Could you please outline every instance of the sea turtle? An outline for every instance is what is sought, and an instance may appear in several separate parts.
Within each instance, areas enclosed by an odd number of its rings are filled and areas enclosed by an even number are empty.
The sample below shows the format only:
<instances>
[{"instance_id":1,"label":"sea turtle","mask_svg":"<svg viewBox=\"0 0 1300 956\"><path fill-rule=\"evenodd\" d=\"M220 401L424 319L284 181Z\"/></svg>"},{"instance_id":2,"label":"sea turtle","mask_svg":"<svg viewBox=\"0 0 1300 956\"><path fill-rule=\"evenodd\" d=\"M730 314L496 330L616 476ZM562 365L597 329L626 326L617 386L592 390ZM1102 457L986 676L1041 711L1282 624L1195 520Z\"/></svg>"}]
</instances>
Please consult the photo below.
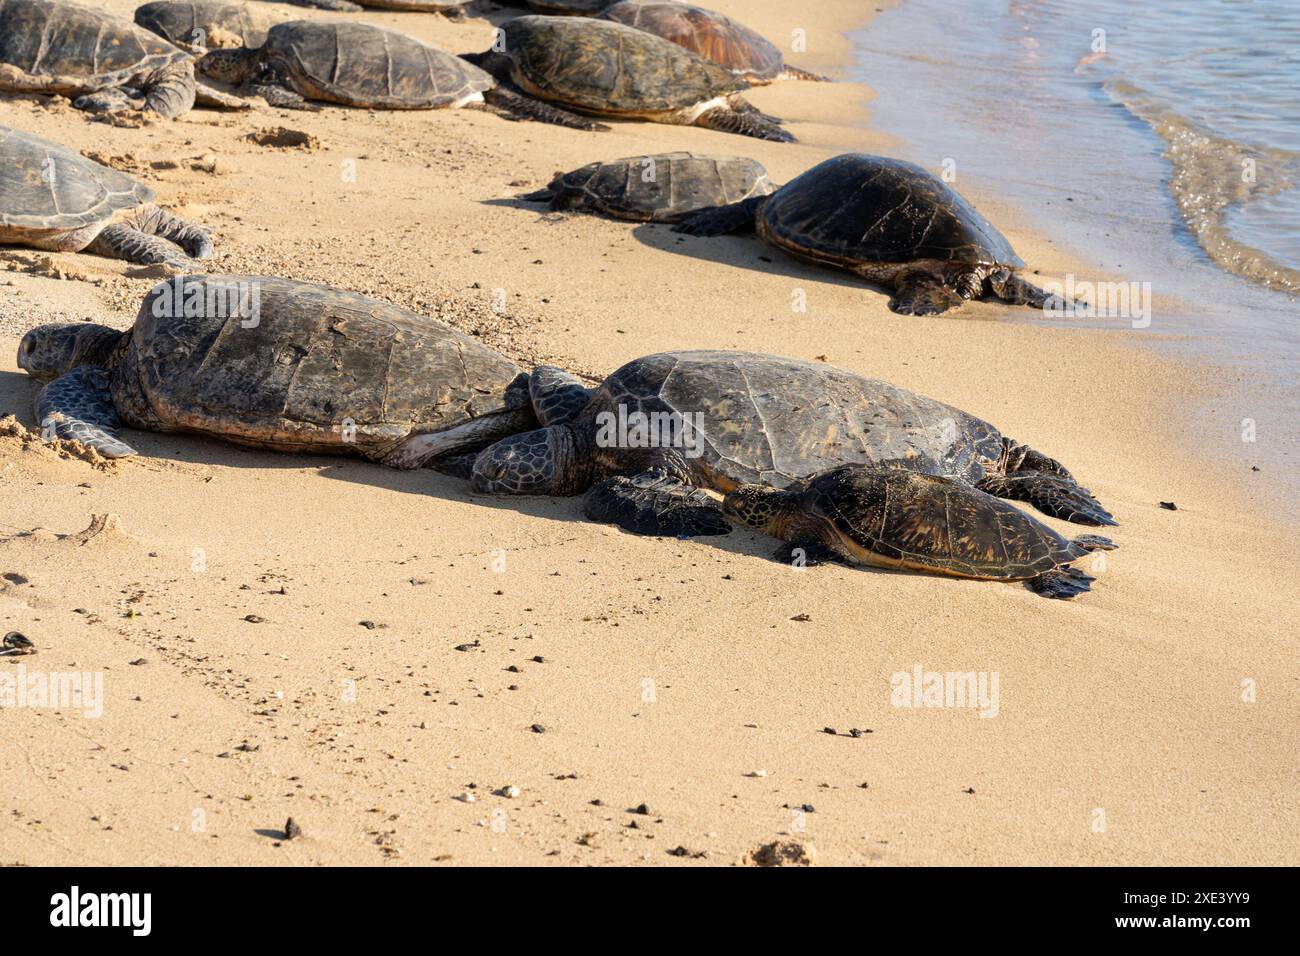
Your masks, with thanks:
<instances>
[{"instance_id":1,"label":"sea turtle","mask_svg":"<svg viewBox=\"0 0 1300 956\"><path fill-rule=\"evenodd\" d=\"M1025 266L1005 237L951 187L923 168L901 160L851 152L824 161L770 194L698 214L673 227L677 231L699 236L719 235L753 225L760 237L801 259L847 270L894 290L889 307L900 314L937 315L969 299L989 294L1008 303L1044 308L1061 301L1023 279L1014 271Z\"/></svg>"},{"instance_id":2,"label":"sea turtle","mask_svg":"<svg viewBox=\"0 0 1300 956\"><path fill-rule=\"evenodd\" d=\"M627 158L609 162L596 162L567 173L558 173L548 187L520 198L532 202L548 202L553 210L584 208L616 218L637 221L674 222L703 209L740 201L751 196L769 194L774 188L761 164L749 158L697 155L687 152L672 153Z\"/></svg>"},{"instance_id":3,"label":"sea turtle","mask_svg":"<svg viewBox=\"0 0 1300 956\"><path fill-rule=\"evenodd\" d=\"M600 18L625 24L661 37L697 54L755 85L762 85L785 79L824 81L828 78L786 64L779 48L753 30L720 13L673 0L622 0L601 11Z\"/></svg>"},{"instance_id":4,"label":"sea turtle","mask_svg":"<svg viewBox=\"0 0 1300 956\"><path fill-rule=\"evenodd\" d=\"M246 104L225 94L196 85L191 55L151 32L111 14L64 0L0 0L0 92L54 94L76 97L73 106L93 112L148 110L169 118L187 113L196 102L224 108L246 108Z\"/></svg>"},{"instance_id":5,"label":"sea turtle","mask_svg":"<svg viewBox=\"0 0 1300 956\"><path fill-rule=\"evenodd\" d=\"M532 388L541 428L501 440L478 455L473 468L474 489L492 494L588 495L583 506L588 515L643 534L723 534L729 526L703 488L725 493L744 483L780 488L843 464L899 463L911 470L945 476L1000 497L1027 501L1048 515L1085 524L1114 525L1113 517L1058 462L1001 434L994 426L942 402L822 363L745 352L685 351L656 354L632 361L606 378L584 407L577 405L580 384L559 370L547 367L545 384L535 372ZM553 410L537 397L567 389L565 401Z\"/></svg>"},{"instance_id":6,"label":"sea turtle","mask_svg":"<svg viewBox=\"0 0 1300 956\"><path fill-rule=\"evenodd\" d=\"M724 496L723 511L737 521L787 542L779 553L783 560L832 557L855 564L908 569L982 580L1023 581L1033 590L1048 597L1068 599L1089 590L1093 577L1069 564L1093 551L1115 549L1114 542L1098 535L1082 535L1070 540L1009 503L951 478L880 466L844 465L781 489L755 484L743 484Z\"/></svg>"},{"instance_id":7,"label":"sea turtle","mask_svg":"<svg viewBox=\"0 0 1300 956\"><path fill-rule=\"evenodd\" d=\"M605 127L500 87L495 79L477 66L406 34L362 23L342 22L292 21L272 26L263 45L210 51L198 61L198 70L208 76L240 87L241 94L261 96L273 106L311 110L310 100L374 109L476 108L489 110L512 119L536 119L587 130Z\"/></svg>"},{"instance_id":8,"label":"sea turtle","mask_svg":"<svg viewBox=\"0 0 1300 956\"><path fill-rule=\"evenodd\" d=\"M526 6L540 14L574 16L594 16L610 5L615 0L526 0Z\"/></svg>"},{"instance_id":9,"label":"sea turtle","mask_svg":"<svg viewBox=\"0 0 1300 956\"><path fill-rule=\"evenodd\" d=\"M260 10L255 11L249 4L224 0L156 0L136 8L134 16L136 24L162 37L180 48L201 54L209 49L260 45L265 42L269 22Z\"/></svg>"},{"instance_id":10,"label":"sea turtle","mask_svg":"<svg viewBox=\"0 0 1300 956\"><path fill-rule=\"evenodd\" d=\"M0 245L23 245L47 250L91 253L146 264L164 262L193 269L192 259L208 259L214 254L211 237L205 229L187 222L153 204L154 191L121 172L99 164L56 143L30 133L0 126Z\"/></svg>"},{"instance_id":11,"label":"sea turtle","mask_svg":"<svg viewBox=\"0 0 1300 956\"><path fill-rule=\"evenodd\" d=\"M146 296L132 329L123 333L95 323L48 325L30 330L21 341L17 364L37 379L50 381L36 395L36 415L46 435L79 441L114 459L136 453L117 433L119 423L150 431L198 433L276 451L350 454L401 467L451 464L458 456L537 423L528 395L528 377L511 361L464 334L392 304L336 288L276 277L182 276L155 286Z\"/></svg>"},{"instance_id":12,"label":"sea turtle","mask_svg":"<svg viewBox=\"0 0 1300 956\"><path fill-rule=\"evenodd\" d=\"M620 23L582 18L529 15L506 21L491 49L479 54L465 54L465 58L479 65L503 82L511 82L529 95L583 113L606 117L637 118L670 124L693 125L770 140L793 141L789 133L738 95L745 82L718 66L673 43Z\"/></svg>"}]
</instances>

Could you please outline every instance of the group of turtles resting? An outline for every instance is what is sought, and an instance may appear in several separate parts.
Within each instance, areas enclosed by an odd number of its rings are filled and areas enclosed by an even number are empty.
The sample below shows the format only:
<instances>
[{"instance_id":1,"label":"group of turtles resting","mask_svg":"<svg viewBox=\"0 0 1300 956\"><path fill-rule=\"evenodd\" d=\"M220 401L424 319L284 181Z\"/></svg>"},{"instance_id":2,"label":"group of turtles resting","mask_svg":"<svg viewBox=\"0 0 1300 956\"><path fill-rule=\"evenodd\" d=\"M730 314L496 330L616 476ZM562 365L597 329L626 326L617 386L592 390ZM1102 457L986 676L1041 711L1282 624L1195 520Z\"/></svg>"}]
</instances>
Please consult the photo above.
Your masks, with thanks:
<instances>
[{"instance_id":1,"label":"group of turtles resting","mask_svg":"<svg viewBox=\"0 0 1300 956\"><path fill-rule=\"evenodd\" d=\"M42 382L35 408L42 428L113 458L134 455L120 428L193 432L272 450L355 454L397 468L429 467L465 478L484 494L583 495L586 515L640 534L723 535L736 521L783 540L782 559L838 560L996 580L1023 580L1041 594L1065 598L1086 591L1092 578L1070 563L1112 542L1095 534L1068 539L1004 499L1022 500L1051 516L1087 525L1114 525L1113 517L1058 463L955 407L824 364L743 352L691 351L649 355L619 368L594 390L557 367L526 370L475 340L408 310L343 290L277 278L192 274L213 249L209 232L154 205L150 188L40 136L0 127L0 242L174 264L191 274L153 288L128 333L93 324L39 326L22 338L18 365ZM498 44L483 54L458 58L404 35L352 22L263 24L246 5L205 0L147 3L133 24L63 0L0 0L0 89L66 94L88 110L147 109L174 116L198 100L238 107L254 94L283 107L318 101L375 107L479 106L510 116L598 129L589 116L636 116L788 140L779 125L737 96L743 86L795 74L772 45L719 14L656 0L530 2L548 12L600 12L603 20L527 15L504 23ZM715 235L747 228L798 258L851 271L892 290L891 309L929 315L983 295L1042 307L1049 297L1016 274L1022 264L1005 238L950 187L918 166L882 157L850 153L825 161L777 189L752 159L673 153L588 164L521 199L637 221L668 222L687 234ZM653 430L609 438L610 419L673 423L691 442L657 441ZM366 0L365 6L428 10L466 6L431 0ZM238 309L211 307L255 287L257 322ZM198 74L227 83L238 95L195 83ZM311 4L346 9L341 0Z\"/></svg>"}]
</instances>

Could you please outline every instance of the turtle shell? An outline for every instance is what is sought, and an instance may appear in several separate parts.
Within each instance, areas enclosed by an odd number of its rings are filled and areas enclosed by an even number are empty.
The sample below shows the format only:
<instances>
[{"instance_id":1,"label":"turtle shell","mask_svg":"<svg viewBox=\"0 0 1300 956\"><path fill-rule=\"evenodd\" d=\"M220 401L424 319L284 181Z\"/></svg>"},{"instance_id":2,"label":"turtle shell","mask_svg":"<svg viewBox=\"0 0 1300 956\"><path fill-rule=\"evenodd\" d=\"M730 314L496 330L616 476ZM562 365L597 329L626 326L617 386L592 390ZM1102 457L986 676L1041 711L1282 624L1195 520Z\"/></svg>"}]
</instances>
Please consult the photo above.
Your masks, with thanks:
<instances>
[{"instance_id":1,"label":"turtle shell","mask_svg":"<svg viewBox=\"0 0 1300 956\"><path fill-rule=\"evenodd\" d=\"M662 0L622 0L601 12L600 18L625 24L666 39L738 75L762 82L774 80L785 70L782 52L772 43L753 30L720 13L687 4Z\"/></svg>"},{"instance_id":2,"label":"turtle shell","mask_svg":"<svg viewBox=\"0 0 1300 956\"><path fill-rule=\"evenodd\" d=\"M137 75L153 72L189 55L163 38L111 14L62 0L0 0L0 90L9 86L7 79L18 88L65 94L86 93L122 85Z\"/></svg>"},{"instance_id":3,"label":"turtle shell","mask_svg":"<svg viewBox=\"0 0 1300 956\"><path fill-rule=\"evenodd\" d=\"M765 202L759 214L759 233L788 250L810 258L850 266L855 263L901 263L924 260L1019 267L1024 265L1004 236L952 188L925 169L901 160L851 152L826 160L783 186Z\"/></svg>"},{"instance_id":4,"label":"turtle shell","mask_svg":"<svg viewBox=\"0 0 1300 956\"><path fill-rule=\"evenodd\" d=\"M527 6L541 14L575 16L592 16L609 6L612 0L527 0Z\"/></svg>"},{"instance_id":5,"label":"turtle shell","mask_svg":"<svg viewBox=\"0 0 1300 956\"><path fill-rule=\"evenodd\" d=\"M246 4L227 2L223 0L157 0L138 7L133 15L136 24L179 46L197 49L210 49L234 47L260 47L266 40L267 26Z\"/></svg>"},{"instance_id":6,"label":"turtle shell","mask_svg":"<svg viewBox=\"0 0 1300 956\"><path fill-rule=\"evenodd\" d=\"M911 469L976 483L1002 454L1002 440L997 428L956 408L890 384L828 365L775 356L731 351L688 351L656 354L628 363L605 380L581 420L594 431L609 417L598 417L604 412L625 416L636 410L646 416L666 413L698 430L690 443L701 453L692 461L702 484L726 493L739 483L759 483L778 488L845 463L874 464L899 461ZM627 467L626 459L642 455L642 447L631 441L622 447L604 446L598 437L596 454L615 470Z\"/></svg>"},{"instance_id":7,"label":"turtle shell","mask_svg":"<svg viewBox=\"0 0 1300 956\"><path fill-rule=\"evenodd\" d=\"M294 21L272 26L262 49L265 58L285 70L308 97L352 106L388 109L423 109L458 105L481 98L481 93L496 86L490 74L461 59L405 34L361 23L340 22Z\"/></svg>"},{"instance_id":8,"label":"turtle shell","mask_svg":"<svg viewBox=\"0 0 1300 956\"><path fill-rule=\"evenodd\" d=\"M85 246L97 233L96 224L105 224L120 212L153 200L154 191L125 174L99 164L41 136L0 126L0 243L22 243L51 248L66 248L57 238L85 230Z\"/></svg>"},{"instance_id":9,"label":"turtle shell","mask_svg":"<svg viewBox=\"0 0 1300 956\"><path fill-rule=\"evenodd\" d=\"M269 277L191 276L160 283L146 296L133 328L128 356L114 382L114 402L128 424L159 430L196 431L238 442L285 450L382 452L410 434L440 432L487 414L528 407L527 376L513 362L469 337L428 318L386 302L326 286Z\"/></svg>"},{"instance_id":10,"label":"turtle shell","mask_svg":"<svg viewBox=\"0 0 1300 956\"><path fill-rule=\"evenodd\" d=\"M980 579L1017 580L1035 576L1087 555L1088 551L1010 503L943 477L915 473L844 467L814 478L800 496L803 513L825 520L865 553L858 556L872 564L890 564Z\"/></svg>"},{"instance_id":11,"label":"turtle shell","mask_svg":"<svg viewBox=\"0 0 1300 956\"><path fill-rule=\"evenodd\" d=\"M557 196L564 196L570 204L582 205L618 218L639 221L674 222L701 210L771 193L773 187L763 166L755 160L740 157L698 156L687 151L627 158L605 163L594 163L558 177L550 187Z\"/></svg>"},{"instance_id":12,"label":"turtle shell","mask_svg":"<svg viewBox=\"0 0 1300 956\"><path fill-rule=\"evenodd\" d=\"M573 108L601 115L647 116L682 109L746 87L745 83L712 63L668 41L620 23L572 17L548 17L528 15L503 24L505 55L512 60L514 78L525 90L537 96Z\"/></svg>"},{"instance_id":13,"label":"turtle shell","mask_svg":"<svg viewBox=\"0 0 1300 956\"><path fill-rule=\"evenodd\" d=\"M359 0L361 6L368 8L405 11L426 12L451 12L460 10L473 0Z\"/></svg>"}]
</instances>

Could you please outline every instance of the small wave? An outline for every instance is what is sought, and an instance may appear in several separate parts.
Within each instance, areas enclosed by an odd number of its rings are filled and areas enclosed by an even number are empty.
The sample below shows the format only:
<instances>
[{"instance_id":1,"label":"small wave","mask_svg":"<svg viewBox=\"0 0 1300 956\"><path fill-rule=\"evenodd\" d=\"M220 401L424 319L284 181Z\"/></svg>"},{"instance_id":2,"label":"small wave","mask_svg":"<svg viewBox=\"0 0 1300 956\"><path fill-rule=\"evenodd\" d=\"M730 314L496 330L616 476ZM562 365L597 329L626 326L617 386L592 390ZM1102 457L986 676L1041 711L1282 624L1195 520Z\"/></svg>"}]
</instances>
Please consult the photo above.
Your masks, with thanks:
<instances>
[{"instance_id":1,"label":"small wave","mask_svg":"<svg viewBox=\"0 0 1300 956\"><path fill-rule=\"evenodd\" d=\"M1209 257L1223 269L1280 291L1300 295L1300 272L1274 260L1265 252L1236 240L1227 224L1229 210L1244 207L1255 200L1293 189L1293 179L1300 176L1300 154L1282 150L1248 147L1207 133L1191 122L1145 95L1139 88L1123 80L1109 80L1104 85L1107 92L1128 111L1151 127L1166 145L1165 157L1173 167L1169 186L1185 223Z\"/></svg>"}]
</instances>

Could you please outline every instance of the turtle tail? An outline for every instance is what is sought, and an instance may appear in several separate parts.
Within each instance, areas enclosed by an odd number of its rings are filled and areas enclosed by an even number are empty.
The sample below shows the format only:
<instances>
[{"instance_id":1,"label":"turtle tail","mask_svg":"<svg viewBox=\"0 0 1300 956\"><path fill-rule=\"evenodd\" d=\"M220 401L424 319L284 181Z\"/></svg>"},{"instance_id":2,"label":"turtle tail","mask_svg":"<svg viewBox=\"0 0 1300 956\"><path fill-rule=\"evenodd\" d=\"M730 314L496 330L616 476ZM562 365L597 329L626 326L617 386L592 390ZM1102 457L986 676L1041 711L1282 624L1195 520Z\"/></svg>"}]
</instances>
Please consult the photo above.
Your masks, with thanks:
<instances>
[{"instance_id":1,"label":"turtle tail","mask_svg":"<svg viewBox=\"0 0 1300 956\"><path fill-rule=\"evenodd\" d=\"M695 125L710 129L772 141L785 142L795 142L794 136L756 111L744 111L729 105L716 107L705 111L693 121Z\"/></svg>"},{"instance_id":2,"label":"turtle tail","mask_svg":"<svg viewBox=\"0 0 1300 956\"><path fill-rule=\"evenodd\" d=\"M609 127L511 90L499 88L483 92L484 102L481 108L511 120L528 120L548 123L586 131L608 131Z\"/></svg>"}]
</instances>

